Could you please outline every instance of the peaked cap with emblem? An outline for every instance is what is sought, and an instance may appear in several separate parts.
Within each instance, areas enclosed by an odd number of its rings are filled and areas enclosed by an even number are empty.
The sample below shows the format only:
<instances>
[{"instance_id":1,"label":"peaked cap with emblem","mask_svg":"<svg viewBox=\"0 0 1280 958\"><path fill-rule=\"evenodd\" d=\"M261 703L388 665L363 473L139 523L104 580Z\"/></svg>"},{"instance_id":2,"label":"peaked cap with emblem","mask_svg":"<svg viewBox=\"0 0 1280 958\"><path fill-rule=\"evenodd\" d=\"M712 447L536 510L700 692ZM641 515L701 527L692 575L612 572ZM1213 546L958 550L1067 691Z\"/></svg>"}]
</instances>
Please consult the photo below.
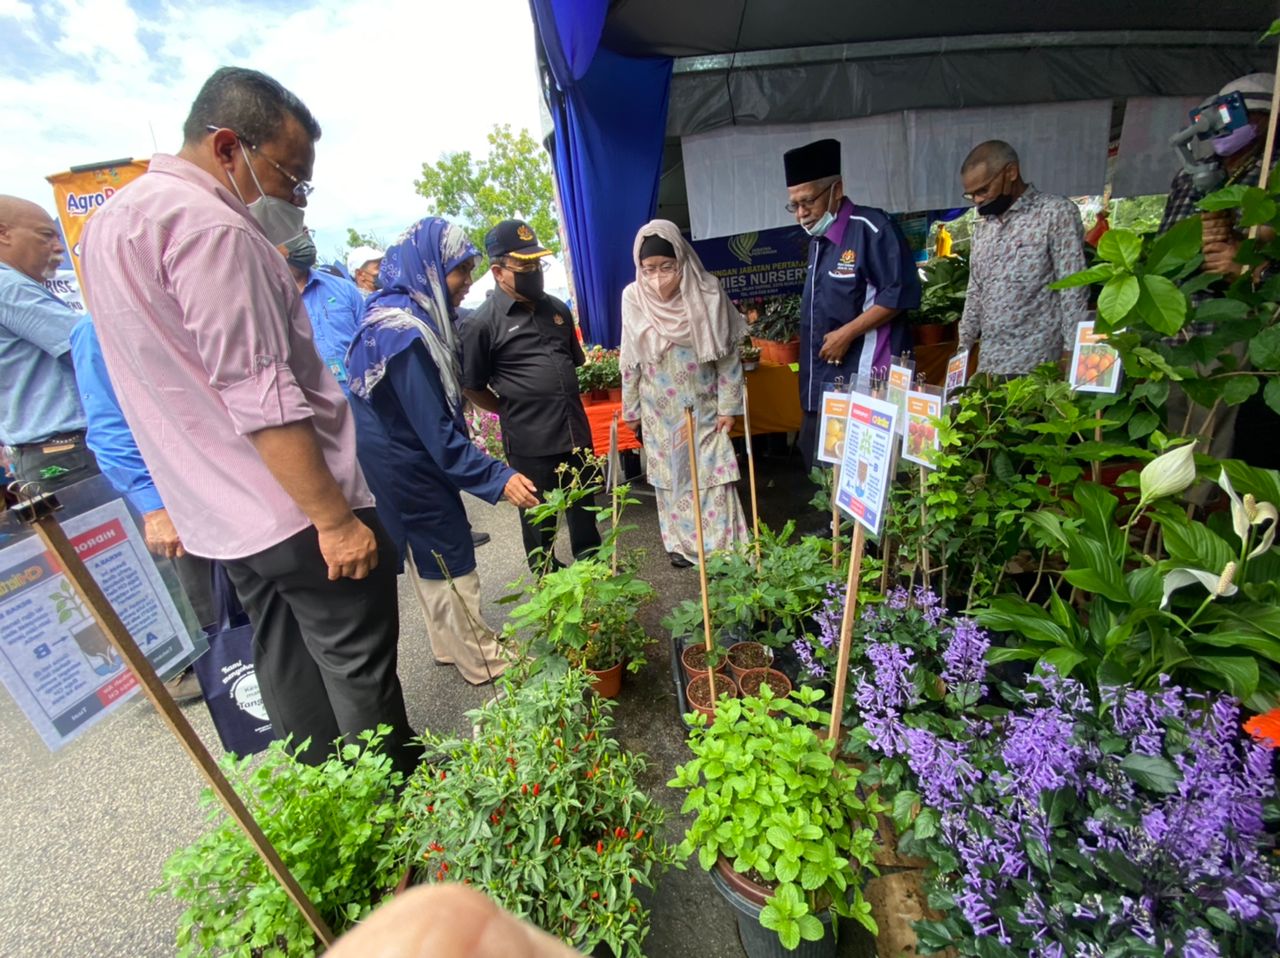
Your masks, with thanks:
<instances>
[{"instance_id":1,"label":"peaked cap with emblem","mask_svg":"<svg viewBox=\"0 0 1280 958\"><path fill-rule=\"evenodd\" d=\"M535 233L524 221L509 219L499 223L490 229L485 238L485 248L490 260L503 256L509 256L523 260L531 260L550 255L550 250L544 248L539 245Z\"/></svg>"}]
</instances>

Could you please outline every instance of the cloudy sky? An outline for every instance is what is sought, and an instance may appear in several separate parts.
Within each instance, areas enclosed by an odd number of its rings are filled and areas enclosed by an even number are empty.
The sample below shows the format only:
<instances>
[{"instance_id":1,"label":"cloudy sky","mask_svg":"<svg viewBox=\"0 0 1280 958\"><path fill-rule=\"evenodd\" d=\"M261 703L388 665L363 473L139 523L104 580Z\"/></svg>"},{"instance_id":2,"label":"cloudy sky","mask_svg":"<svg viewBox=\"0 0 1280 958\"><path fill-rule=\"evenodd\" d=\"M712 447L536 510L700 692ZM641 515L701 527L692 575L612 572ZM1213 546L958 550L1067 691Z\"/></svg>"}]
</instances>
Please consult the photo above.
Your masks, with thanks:
<instances>
[{"instance_id":1,"label":"cloudy sky","mask_svg":"<svg viewBox=\"0 0 1280 958\"><path fill-rule=\"evenodd\" d=\"M270 73L304 100L323 126L307 217L325 259L345 243L346 227L375 231L388 239L429 209L412 186L424 163L449 150L486 151L485 136L496 122L540 133L539 94L528 0L482 0L466 3L437 0L379 0L375 3L283 0L197 2L185 0L0 0L0 192L26 197L52 210L52 192L44 177L74 165L178 150L184 117L203 80L220 65L242 65Z\"/></svg>"}]
</instances>

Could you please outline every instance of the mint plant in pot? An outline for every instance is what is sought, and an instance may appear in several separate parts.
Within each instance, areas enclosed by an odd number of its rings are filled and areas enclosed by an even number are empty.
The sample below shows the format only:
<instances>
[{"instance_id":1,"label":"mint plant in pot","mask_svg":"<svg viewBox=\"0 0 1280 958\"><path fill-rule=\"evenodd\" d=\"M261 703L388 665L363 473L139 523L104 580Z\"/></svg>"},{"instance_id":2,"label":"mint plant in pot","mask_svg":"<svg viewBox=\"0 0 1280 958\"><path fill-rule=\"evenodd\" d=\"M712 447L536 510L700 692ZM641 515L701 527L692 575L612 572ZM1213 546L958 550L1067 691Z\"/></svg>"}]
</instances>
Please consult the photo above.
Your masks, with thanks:
<instances>
[{"instance_id":1,"label":"mint plant in pot","mask_svg":"<svg viewBox=\"0 0 1280 958\"><path fill-rule=\"evenodd\" d=\"M874 934L877 929L861 890L865 875L875 875L877 813L884 810L876 794L859 795L860 770L833 758L834 744L823 740L814 728L825 720L815 704L823 695L814 689L800 689L787 699L774 699L769 686L763 685L760 697L720 701L714 721L698 716L687 741L695 759L678 767L668 786L689 791L681 812L696 814L678 850L687 856L697 852L699 863L737 912L740 936L750 958L779 955L834 956L834 916L849 916Z\"/></svg>"}]
</instances>

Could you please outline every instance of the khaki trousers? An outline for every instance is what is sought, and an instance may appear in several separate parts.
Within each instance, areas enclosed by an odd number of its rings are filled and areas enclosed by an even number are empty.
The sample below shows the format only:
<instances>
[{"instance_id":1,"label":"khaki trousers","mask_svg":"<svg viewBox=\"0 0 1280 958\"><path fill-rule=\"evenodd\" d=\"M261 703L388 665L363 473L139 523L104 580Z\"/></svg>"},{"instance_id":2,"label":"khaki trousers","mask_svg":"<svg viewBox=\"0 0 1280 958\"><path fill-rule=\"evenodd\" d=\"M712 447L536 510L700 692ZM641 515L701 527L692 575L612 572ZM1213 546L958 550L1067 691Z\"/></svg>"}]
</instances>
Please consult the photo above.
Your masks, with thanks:
<instances>
[{"instance_id":1,"label":"khaki trousers","mask_svg":"<svg viewBox=\"0 0 1280 958\"><path fill-rule=\"evenodd\" d=\"M480 606L480 582L476 571L449 580L423 579L419 575L410 550L406 550L406 565L425 619L427 633L433 655L437 663L454 665L464 678L473 685L483 684L502 674L511 663L494 632L483 619Z\"/></svg>"}]
</instances>

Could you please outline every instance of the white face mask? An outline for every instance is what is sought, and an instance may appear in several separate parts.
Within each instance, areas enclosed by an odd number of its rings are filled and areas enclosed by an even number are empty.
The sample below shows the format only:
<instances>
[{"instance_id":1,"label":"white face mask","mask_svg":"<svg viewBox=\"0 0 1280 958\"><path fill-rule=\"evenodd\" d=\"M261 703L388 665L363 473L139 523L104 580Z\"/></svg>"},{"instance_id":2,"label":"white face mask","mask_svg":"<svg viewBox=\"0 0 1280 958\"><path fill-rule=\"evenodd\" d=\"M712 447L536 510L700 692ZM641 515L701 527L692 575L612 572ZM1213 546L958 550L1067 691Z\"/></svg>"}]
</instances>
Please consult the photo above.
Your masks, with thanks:
<instances>
[{"instance_id":1,"label":"white face mask","mask_svg":"<svg viewBox=\"0 0 1280 958\"><path fill-rule=\"evenodd\" d=\"M665 302L673 297L679 289L680 281L679 273L664 274L660 272L653 276L643 278L654 294L659 299Z\"/></svg>"},{"instance_id":2,"label":"white face mask","mask_svg":"<svg viewBox=\"0 0 1280 958\"><path fill-rule=\"evenodd\" d=\"M246 205L250 214L260 226L273 246L278 246L296 238L304 231L305 210L287 201L264 193L242 141L240 147L253 180L260 193L259 198ZM233 178L229 176L233 189L243 203L244 199Z\"/></svg>"}]
</instances>

